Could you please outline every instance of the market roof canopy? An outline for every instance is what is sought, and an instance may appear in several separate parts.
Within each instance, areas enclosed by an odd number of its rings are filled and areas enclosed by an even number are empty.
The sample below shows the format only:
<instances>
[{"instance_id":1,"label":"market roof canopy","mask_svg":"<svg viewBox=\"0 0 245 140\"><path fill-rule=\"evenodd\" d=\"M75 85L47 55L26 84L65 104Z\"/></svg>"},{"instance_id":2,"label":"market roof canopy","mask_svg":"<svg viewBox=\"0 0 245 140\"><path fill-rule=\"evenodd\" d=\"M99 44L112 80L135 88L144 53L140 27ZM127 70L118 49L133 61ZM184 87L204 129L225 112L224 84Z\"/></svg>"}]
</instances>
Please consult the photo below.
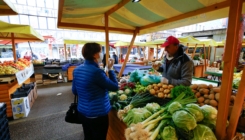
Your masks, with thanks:
<instances>
[{"instance_id":1,"label":"market roof canopy","mask_svg":"<svg viewBox=\"0 0 245 140\"><path fill-rule=\"evenodd\" d=\"M109 17L109 28L110 32L125 33L132 33L137 28L139 28L139 34L144 34L161 30L165 30L188 25L197 23L204 22L211 20L228 17L229 8L230 0L162 0L143 0L138 3L130 2L133 0L64 0L59 0L58 28L80 29L84 30L101 31L105 31L105 12ZM245 11L245 4L243 7L243 14Z\"/></svg>"},{"instance_id":2,"label":"market roof canopy","mask_svg":"<svg viewBox=\"0 0 245 140\"><path fill-rule=\"evenodd\" d=\"M15 15L19 14L18 13L17 10L14 5L13 3L12 3L8 0L0 0L0 16Z\"/></svg>"},{"instance_id":3,"label":"market roof canopy","mask_svg":"<svg viewBox=\"0 0 245 140\"><path fill-rule=\"evenodd\" d=\"M0 40L11 40L11 33L15 34L14 35L14 39L17 40L36 41L44 41L44 38L35 30L30 26L28 25L26 25L12 24L1 21L0 22Z\"/></svg>"}]
</instances>

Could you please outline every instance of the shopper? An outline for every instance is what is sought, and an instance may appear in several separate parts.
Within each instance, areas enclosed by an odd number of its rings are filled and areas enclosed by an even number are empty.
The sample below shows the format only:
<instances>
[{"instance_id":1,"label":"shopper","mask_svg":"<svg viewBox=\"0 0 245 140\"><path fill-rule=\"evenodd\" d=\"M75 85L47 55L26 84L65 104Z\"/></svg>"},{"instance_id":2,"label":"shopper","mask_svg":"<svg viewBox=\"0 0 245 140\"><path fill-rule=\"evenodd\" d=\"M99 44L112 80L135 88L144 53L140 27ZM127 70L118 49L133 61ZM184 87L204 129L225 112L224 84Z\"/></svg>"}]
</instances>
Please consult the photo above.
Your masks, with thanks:
<instances>
[{"instance_id":1,"label":"shopper","mask_svg":"<svg viewBox=\"0 0 245 140\"><path fill-rule=\"evenodd\" d=\"M74 80L73 78L72 88L73 94L78 95L78 107L77 107L79 114L83 127L84 134L85 140L106 140L107 133L109 124L108 115L111 108L109 98L108 91L118 91L118 82L115 73L111 69L114 63L113 59L110 59L108 63L108 72L109 76L107 77L105 72L99 68L98 61L100 57L101 46L96 43L86 43L82 49L82 54L85 59L84 65L81 65L74 70L73 74Z\"/></svg>"},{"instance_id":2,"label":"shopper","mask_svg":"<svg viewBox=\"0 0 245 140\"><path fill-rule=\"evenodd\" d=\"M102 60L103 65L104 69L106 66L106 55L105 53ZM110 59L110 54L109 57Z\"/></svg>"},{"instance_id":3,"label":"shopper","mask_svg":"<svg viewBox=\"0 0 245 140\"><path fill-rule=\"evenodd\" d=\"M194 65L192 60L184 52L185 48L184 46L180 44L178 39L172 36L169 36L166 40L166 42L161 46L166 48L165 49L165 50L167 53L164 58L163 63L163 65L159 67L154 63L152 67L160 72L162 72L162 76L163 76L161 80L162 83L171 84L175 86L178 85L183 85L187 86L191 85L192 78L193 74L193 69Z\"/></svg>"},{"instance_id":4,"label":"shopper","mask_svg":"<svg viewBox=\"0 0 245 140\"><path fill-rule=\"evenodd\" d=\"M115 53L114 51L113 53L113 57L115 64L118 64L118 57Z\"/></svg>"}]
</instances>

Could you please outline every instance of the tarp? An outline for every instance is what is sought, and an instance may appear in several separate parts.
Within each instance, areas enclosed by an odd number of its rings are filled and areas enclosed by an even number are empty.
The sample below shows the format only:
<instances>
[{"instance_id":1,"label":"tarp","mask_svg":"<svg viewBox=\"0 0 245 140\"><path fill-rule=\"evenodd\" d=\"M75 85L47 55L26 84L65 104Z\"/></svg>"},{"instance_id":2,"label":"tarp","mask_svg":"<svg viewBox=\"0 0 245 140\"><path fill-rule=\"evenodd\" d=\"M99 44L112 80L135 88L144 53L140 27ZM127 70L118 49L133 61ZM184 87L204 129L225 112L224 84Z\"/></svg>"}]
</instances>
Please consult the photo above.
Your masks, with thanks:
<instances>
[{"instance_id":1,"label":"tarp","mask_svg":"<svg viewBox=\"0 0 245 140\"><path fill-rule=\"evenodd\" d=\"M19 40L34 41L43 41L44 39L39 33L30 26L28 25L26 25L12 24L1 21L0 22L0 40L11 40L11 33L14 33L14 36L15 40Z\"/></svg>"},{"instance_id":2,"label":"tarp","mask_svg":"<svg viewBox=\"0 0 245 140\"><path fill-rule=\"evenodd\" d=\"M211 39L200 39L200 42L203 44L205 44L205 46L213 46L211 47L215 46L218 46L218 44L215 40Z\"/></svg>"},{"instance_id":3,"label":"tarp","mask_svg":"<svg viewBox=\"0 0 245 140\"><path fill-rule=\"evenodd\" d=\"M77 29L97 31L104 31L105 24L104 13L108 12L110 9L120 7L120 4L124 6L112 12L109 16L109 28L110 32L124 33L128 33L139 27L139 34L144 34L161 30L166 30L193 24L228 17L229 8L230 0L153 0L143 0L137 3L134 3L130 0L63 0L59 0L58 27L63 28ZM243 4L243 14L245 11L245 4ZM124 5L122 4L126 1L129 1Z\"/></svg>"},{"instance_id":4,"label":"tarp","mask_svg":"<svg viewBox=\"0 0 245 140\"><path fill-rule=\"evenodd\" d=\"M0 0L0 16L15 15L19 14L18 13L17 10L14 5L14 4L9 1L11 0Z\"/></svg>"}]
</instances>

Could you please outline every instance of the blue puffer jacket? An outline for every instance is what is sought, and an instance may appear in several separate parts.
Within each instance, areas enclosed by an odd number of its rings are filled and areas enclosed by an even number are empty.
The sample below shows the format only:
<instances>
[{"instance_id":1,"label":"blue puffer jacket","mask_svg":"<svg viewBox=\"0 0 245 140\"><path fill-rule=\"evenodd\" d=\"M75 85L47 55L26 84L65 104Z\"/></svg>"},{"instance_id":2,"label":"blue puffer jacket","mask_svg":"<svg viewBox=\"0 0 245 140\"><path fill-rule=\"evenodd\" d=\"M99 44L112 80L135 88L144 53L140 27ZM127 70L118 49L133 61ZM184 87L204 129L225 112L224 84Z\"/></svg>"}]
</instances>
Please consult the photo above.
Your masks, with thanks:
<instances>
[{"instance_id":1,"label":"blue puffer jacket","mask_svg":"<svg viewBox=\"0 0 245 140\"><path fill-rule=\"evenodd\" d=\"M110 70L109 73L109 79L106 75L104 71L99 68L98 64L93 61L87 60L86 59L84 65L81 65L76 68L73 73L73 79L72 88L73 94L78 95L78 111L82 114L87 117L96 117L103 116L108 114L111 108L109 99L108 90L110 91L114 91L118 90L118 82L116 78L116 76L114 72Z\"/></svg>"}]
</instances>

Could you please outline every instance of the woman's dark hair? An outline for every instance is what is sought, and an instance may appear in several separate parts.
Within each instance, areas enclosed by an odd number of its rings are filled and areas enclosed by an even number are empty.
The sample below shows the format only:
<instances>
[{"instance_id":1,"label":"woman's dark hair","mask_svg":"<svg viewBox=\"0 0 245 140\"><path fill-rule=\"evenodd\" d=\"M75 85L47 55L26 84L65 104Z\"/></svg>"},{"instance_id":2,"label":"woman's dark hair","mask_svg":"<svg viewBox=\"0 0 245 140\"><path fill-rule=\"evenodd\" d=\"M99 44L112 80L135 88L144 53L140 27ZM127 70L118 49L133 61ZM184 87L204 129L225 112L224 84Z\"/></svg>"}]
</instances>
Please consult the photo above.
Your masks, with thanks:
<instances>
[{"instance_id":1,"label":"woman's dark hair","mask_svg":"<svg viewBox=\"0 0 245 140\"><path fill-rule=\"evenodd\" d=\"M101 51L101 47L100 44L96 43L87 43L83 46L82 51L82 53L83 57L87 60L94 60L94 55L99 52Z\"/></svg>"}]
</instances>

